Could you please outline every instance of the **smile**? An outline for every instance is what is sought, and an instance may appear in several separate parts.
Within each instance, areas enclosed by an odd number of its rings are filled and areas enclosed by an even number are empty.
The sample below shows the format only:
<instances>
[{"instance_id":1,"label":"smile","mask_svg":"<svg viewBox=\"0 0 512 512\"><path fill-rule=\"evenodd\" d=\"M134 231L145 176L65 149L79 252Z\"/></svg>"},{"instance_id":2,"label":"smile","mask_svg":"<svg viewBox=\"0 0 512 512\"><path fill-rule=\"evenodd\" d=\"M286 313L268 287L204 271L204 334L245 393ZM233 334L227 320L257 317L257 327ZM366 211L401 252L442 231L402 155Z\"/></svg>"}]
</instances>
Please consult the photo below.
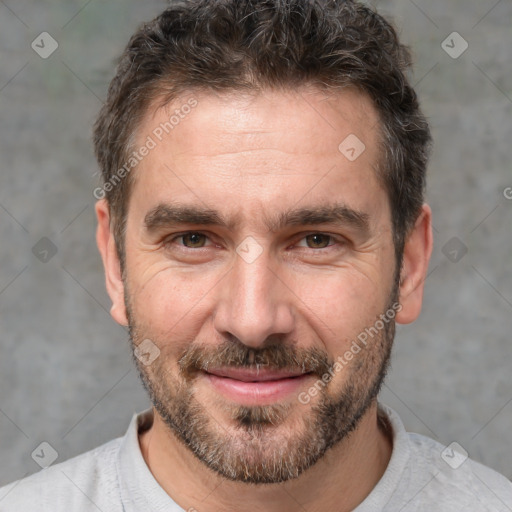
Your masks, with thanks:
<instances>
[{"instance_id":1,"label":"smile","mask_svg":"<svg viewBox=\"0 0 512 512\"><path fill-rule=\"evenodd\" d=\"M203 374L209 384L219 393L231 400L249 405L262 405L269 404L284 398L293 393L297 393L313 375L309 373L291 372L276 370L257 370L242 368L226 368L222 369L210 369Z\"/></svg>"}]
</instances>

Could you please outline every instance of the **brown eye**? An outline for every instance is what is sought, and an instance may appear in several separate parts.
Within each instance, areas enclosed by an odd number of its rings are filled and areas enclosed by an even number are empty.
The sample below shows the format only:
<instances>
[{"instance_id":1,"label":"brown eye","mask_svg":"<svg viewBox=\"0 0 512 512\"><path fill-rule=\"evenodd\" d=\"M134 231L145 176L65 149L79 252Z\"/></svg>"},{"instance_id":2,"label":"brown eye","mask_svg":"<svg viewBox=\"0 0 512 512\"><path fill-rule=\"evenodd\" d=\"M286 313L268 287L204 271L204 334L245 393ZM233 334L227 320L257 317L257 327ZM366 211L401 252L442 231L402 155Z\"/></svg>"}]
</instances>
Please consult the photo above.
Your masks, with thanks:
<instances>
[{"instance_id":1,"label":"brown eye","mask_svg":"<svg viewBox=\"0 0 512 512\"><path fill-rule=\"evenodd\" d=\"M307 240L309 248L325 248L329 246L329 243L332 238L330 235L320 233L317 233L306 236L304 240Z\"/></svg>"},{"instance_id":2,"label":"brown eye","mask_svg":"<svg viewBox=\"0 0 512 512\"><path fill-rule=\"evenodd\" d=\"M206 241L206 236L200 233L191 232L177 237L182 239L184 243L183 243L186 247L193 248L200 248L204 247L205 239Z\"/></svg>"}]
</instances>

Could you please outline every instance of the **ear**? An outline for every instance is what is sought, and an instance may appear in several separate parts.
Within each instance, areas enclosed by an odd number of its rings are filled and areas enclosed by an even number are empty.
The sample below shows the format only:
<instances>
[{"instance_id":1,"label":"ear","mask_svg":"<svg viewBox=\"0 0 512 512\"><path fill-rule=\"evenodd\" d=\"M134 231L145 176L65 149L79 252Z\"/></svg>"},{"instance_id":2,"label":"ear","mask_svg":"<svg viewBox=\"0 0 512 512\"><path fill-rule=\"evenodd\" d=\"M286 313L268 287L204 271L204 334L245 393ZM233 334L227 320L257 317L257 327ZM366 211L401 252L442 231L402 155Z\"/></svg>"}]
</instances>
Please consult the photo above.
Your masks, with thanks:
<instances>
[{"instance_id":1,"label":"ear","mask_svg":"<svg viewBox=\"0 0 512 512\"><path fill-rule=\"evenodd\" d=\"M121 271L119 259L115 245L114 236L110 229L110 211L108 203L105 199L101 199L95 203L95 209L98 222L96 236L97 245L102 258L105 270L106 284L107 291L113 303L110 312L112 316L120 325L127 326L128 324L124 299L124 284L121 277Z\"/></svg>"},{"instance_id":2,"label":"ear","mask_svg":"<svg viewBox=\"0 0 512 512\"><path fill-rule=\"evenodd\" d=\"M432 215L431 208L426 204L424 204L412 230L407 237L404 248L399 295L399 301L403 308L395 316L397 323L404 324L410 323L416 320L420 314L423 298L424 282L426 277L433 246L432 223Z\"/></svg>"}]
</instances>

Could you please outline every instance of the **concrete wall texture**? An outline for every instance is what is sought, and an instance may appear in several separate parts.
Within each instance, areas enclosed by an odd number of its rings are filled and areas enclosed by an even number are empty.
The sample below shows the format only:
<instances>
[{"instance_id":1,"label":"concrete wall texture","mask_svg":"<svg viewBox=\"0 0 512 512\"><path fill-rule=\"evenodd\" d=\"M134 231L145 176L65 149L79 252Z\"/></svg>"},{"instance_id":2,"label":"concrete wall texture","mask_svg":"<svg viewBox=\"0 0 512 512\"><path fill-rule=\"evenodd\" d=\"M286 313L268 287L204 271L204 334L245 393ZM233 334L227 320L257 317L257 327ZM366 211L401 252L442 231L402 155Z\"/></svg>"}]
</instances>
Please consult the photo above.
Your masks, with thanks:
<instances>
[{"instance_id":1,"label":"concrete wall texture","mask_svg":"<svg viewBox=\"0 0 512 512\"><path fill-rule=\"evenodd\" d=\"M124 433L132 414L150 406L131 361L127 331L110 317L102 263L96 245L93 189L100 183L90 139L92 125L113 74L115 60L137 26L160 12L167 5L164 1L106 0L1 0L0 5L0 405L0 486L39 470L30 453L44 440L53 445L61 462ZM414 82L433 131L435 147L429 170L428 199L434 214L435 246L426 286L423 313L415 323L398 327L391 369L380 399L399 412L408 430L426 434L447 445L456 440L473 457L512 478L510 430L512 423L512 157L511 151L512 131L512 3L508 0L381 0L376 7L395 21L403 41L412 46L415 60ZM47 59L37 54L52 50L50 38L43 49L30 45L43 32L48 32L59 46Z\"/></svg>"}]
</instances>

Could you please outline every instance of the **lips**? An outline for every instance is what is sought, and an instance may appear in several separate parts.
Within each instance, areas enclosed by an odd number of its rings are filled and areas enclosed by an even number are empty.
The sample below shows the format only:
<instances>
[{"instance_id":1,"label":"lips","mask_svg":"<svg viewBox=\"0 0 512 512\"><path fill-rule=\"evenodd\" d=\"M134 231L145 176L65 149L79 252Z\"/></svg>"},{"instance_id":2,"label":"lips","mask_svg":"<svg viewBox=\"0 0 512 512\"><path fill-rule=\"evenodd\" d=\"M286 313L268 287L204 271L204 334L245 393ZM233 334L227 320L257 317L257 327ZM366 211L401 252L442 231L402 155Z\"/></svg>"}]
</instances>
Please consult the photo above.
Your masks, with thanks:
<instances>
[{"instance_id":1,"label":"lips","mask_svg":"<svg viewBox=\"0 0 512 512\"><path fill-rule=\"evenodd\" d=\"M270 370L262 369L232 368L221 368L217 369L208 369L207 373L219 377L223 377L245 382L263 382L274 381L304 376L307 374L299 371Z\"/></svg>"},{"instance_id":2,"label":"lips","mask_svg":"<svg viewBox=\"0 0 512 512\"><path fill-rule=\"evenodd\" d=\"M274 370L265 369L229 368L209 368L208 372L202 371L206 380L215 392L234 402L249 405L264 405L274 403L298 394L312 377L312 373L305 373L298 371Z\"/></svg>"}]
</instances>

